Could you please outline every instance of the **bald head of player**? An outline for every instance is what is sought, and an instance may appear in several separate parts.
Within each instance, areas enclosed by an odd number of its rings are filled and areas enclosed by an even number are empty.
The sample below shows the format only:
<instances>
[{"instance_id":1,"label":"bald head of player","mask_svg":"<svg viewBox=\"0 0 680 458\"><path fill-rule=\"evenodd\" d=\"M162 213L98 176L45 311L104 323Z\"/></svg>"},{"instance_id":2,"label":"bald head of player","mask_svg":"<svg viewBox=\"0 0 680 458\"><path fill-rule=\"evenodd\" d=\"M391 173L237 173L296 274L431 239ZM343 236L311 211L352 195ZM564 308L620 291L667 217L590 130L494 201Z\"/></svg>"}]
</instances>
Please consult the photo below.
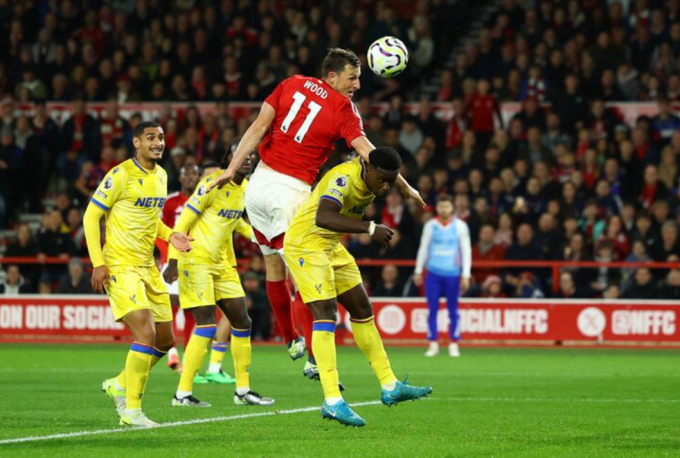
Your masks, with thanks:
<instances>
[{"instance_id":1,"label":"bald head of player","mask_svg":"<svg viewBox=\"0 0 680 458\"><path fill-rule=\"evenodd\" d=\"M359 79L361 72L361 64L359 59L356 54L351 51L339 48L332 48L329 51L322 64L322 74L323 78L333 89L349 99L352 99L354 93L360 89L360 83Z\"/></svg>"},{"instance_id":2,"label":"bald head of player","mask_svg":"<svg viewBox=\"0 0 680 458\"><path fill-rule=\"evenodd\" d=\"M402 163L401 159L397 151L389 147L379 147L370 152L369 158L369 163L365 165L365 173L364 180L367 186L372 193L379 197L387 195L394 186L400 170Z\"/></svg>"},{"instance_id":3,"label":"bald head of player","mask_svg":"<svg viewBox=\"0 0 680 458\"><path fill-rule=\"evenodd\" d=\"M165 142L164 131L160 124L152 121L144 121L137 124L133 131L133 144L136 151L136 159L141 165L147 168L152 169L155 164L159 162L162 158L165 146Z\"/></svg>"}]
</instances>

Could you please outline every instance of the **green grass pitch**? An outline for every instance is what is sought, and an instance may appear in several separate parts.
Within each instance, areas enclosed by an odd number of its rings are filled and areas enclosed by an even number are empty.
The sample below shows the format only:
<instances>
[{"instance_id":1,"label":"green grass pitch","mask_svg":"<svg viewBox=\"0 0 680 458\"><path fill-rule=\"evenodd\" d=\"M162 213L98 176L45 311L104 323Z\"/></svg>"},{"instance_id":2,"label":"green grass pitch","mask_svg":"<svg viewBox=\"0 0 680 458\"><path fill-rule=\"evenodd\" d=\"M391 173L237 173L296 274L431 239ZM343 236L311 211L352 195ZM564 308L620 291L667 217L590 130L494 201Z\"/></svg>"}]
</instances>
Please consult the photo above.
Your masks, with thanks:
<instances>
[{"instance_id":1,"label":"green grass pitch","mask_svg":"<svg viewBox=\"0 0 680 458\"><path fill-rule=\"evenodd\" d=\"M346 428L334 422L320 420L321 390L319 384L301 377L302 362L290 362L282 346L255 346L251 371L251 388L277 400L275 408L239 407L232 404L233 386L197 385L193 394L213 404L209 409L172 408L169 403L179 378L162 364L152 372L143 403L150 418L163 423L295 409L309 407L315 410L285 414L241 418L148 430L109 432L118 429L116 414L108 399L99 390L101 381L115 374L124 362L125 345L0 345L0 440L65 433L104 430L101 434L0 445L0 456L147 457L257 456L262 457L300 456L329 457L367 456L406 457L452 456L469 457L511 456L582 457L617 456L680 456L680 352L669 350L511 349L463 348L463 358L423 358L423 349L388 348L393 367L400 378L408 373L413 384L431 384L435 390L430 399L389 408L381 405L366 405L355 408L368 422L363 429ZM338 357L340 376L347 388L345 398L351 403L379 400L379 387L360 351L354 348L340 348Z\"/></svg>"}]
</instances>

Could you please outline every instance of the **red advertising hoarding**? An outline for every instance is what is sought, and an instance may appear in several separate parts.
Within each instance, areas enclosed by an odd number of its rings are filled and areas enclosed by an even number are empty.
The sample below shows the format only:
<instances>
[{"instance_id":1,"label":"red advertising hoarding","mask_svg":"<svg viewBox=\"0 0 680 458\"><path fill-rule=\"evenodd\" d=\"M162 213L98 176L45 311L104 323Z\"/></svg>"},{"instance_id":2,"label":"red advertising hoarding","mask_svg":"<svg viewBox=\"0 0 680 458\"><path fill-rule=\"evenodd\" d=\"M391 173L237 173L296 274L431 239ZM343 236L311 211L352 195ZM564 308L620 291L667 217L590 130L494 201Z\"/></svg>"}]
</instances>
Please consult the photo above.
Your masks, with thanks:
<instances>
[{"instance_id":1,"label":"red advertising hoarding","mask_svg":"<svg viewBox=\"0 0 680 458\"><path fill-rule=\"evenodd\" d=\"M680 346L680 332L678 328L678 315L680 311L680 301L644 301L542 300L519 300L509 299L497 300L465 299L460 306L460 325L464 342L492 341L511 345L520 342L586 342L619 344L632 343L662 343ZM106 297L100 296L49 296L27 295L15 297L0 297L0 341L16 340L28 336L52 337L67 340L72 337L125 338L129 335L122 325L113 320ZM376 298L374 304L377 325L387 344L400 344L423 342L426 336L428 311L424 299ZM345 311L341 309L339 333L341 342L351 343L351 324ZM448 316L443 303L437 319L441 339L447 338Z\"/></svg>"}]
</instances>

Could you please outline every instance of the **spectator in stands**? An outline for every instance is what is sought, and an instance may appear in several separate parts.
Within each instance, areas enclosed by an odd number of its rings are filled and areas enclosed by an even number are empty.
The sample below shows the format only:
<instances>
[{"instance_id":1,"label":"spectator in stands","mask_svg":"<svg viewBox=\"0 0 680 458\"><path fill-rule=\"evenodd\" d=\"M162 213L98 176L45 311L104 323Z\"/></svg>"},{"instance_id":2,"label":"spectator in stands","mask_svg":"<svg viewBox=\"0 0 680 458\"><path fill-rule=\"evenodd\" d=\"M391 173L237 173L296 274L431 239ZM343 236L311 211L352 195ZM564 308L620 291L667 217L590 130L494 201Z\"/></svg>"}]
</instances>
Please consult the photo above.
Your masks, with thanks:
<instances>
[{"instance_id":1,"label":"spectator in stands","mask_svg":"<svg viewBox=\"0 0 680 458\"><path fill-rule=\"evenodd\" d=\"M655 299L657 296L657 292L650 269L642 267L635 272L633 284L626 289L624 291L623 297L627 299Z\"/></svg>"},{"instance_id":2,"label":"spectator in stands","mask_svg":"<svg viewBox=\"0 0 680 458\"><path fill-rule=\"evenodd\" d=\"M495 130L496 119L502 128L503 122L498 102L493 95L489 94L490 86L488 80L482 79L477 84L476 91L467 102L464 108L465 115L469 120L469 127L474 132L481 146L485 147L491 138Z\"/></svg>"},{"instance_id":3,"label":"spectator in stands","mask_svg":"<svg viewBox=\"0 0 680 458\"><path fill-rule=\"evenodd\" d=\"M8 257L18 257L35 258L38 254L38 247L30 227L26 224L20 224L17 228L17 237L15 242L8 245L5 254ZM25 264L21 266L21 273L26 283L26 288L34 292L37 290L37 285L40 274L40 267L34 264Z\"/></svg>"},{"instance_id":4,"label":"spectator in stands","mask_svg":"<svg viewBox=\"0 0 680 458\"><path fill-rule=\"evenodd\" d=\"M560 252L559 250L563 243L560 235L557 229L555 217L549 213L545 212L540 217L538 224L538 231L536 235L536 243L538 246L542 259L549 260L556 260L560 258Z\"/></svg>"},{"instance_id":5,"label":"spectator in stands","mask_svg":"<svg viewBox=\"0 0 680 458\"><path fill-rule=\"evenodd\" d=\"M668 143L674 131L680 130L680 119L672 113L671 103L667 97L662 95L657 99L657 103L659 114L652 119L652 137L654 141L664 144Z\"/></svg>"},{"instance_id":6,"label":"spectator in stands","mask_svg":"<svg viewBox=\"0 0 680 458\"><path fill-rule=\"evenodd\" d=\"M486 279L482 285L482 297L487 298L503 298L507 296L503 293L502 286L502 282L500 277L496 275L490 275Z\"/></svg>"},{"instance_id":7,"label":"spectator in stands","mask_svg":"<svg viewBox=\"0 0 680 458\"><path fill-rule=\"evenodd\" d=\"M680 269L673 269L668 272L665 280L662 284L659 291L658 298L663 299L677 300L680 296Z\"/></svg>"},{"instance_id":8,"label":"spectator in stands","mask_svg":"<svg viewBox=\"0 0 680 458\"><path fill-rule=\"evenodd\" d=\"M13 131L11 127L6 125L0 131L0 197L4 202L6 217L11 220L18 208L17 204L23 200L22 192L21 191L25 182L24 165L21 152L14 142Z\"/></svg>"},{"instance_id":9,"label":"spectator in stands","mask_svg":"<svg viewBox=\"0 0 680 458\"><path fill-rule=\"evenodd\" d=\"M99 159L101 144L101 139L99 126L97 120L87 112L87 106L85 100L81 99L77 99L73 101L73 110L71 116L65 123L63 127L63 132L64 148L78 153L82 152L84 155L95 163L99 163Z\"/></svg>"},{"instance_id":10,"label":"spectator in stands","mask_svg":"<svg viewBox=\"0 0 680 458\"><path fill-rule=\"evenodd\" d=\"M243 284L246 295L246 302L248 307L248 311L253 323L252 331L254 340L269 340L271 329L271 310L266 293L260 287L261 283L257 273L248 271L243 275Z\"/></svg>"},{"instance_id":11,"label":"spectator in stands","mask_svg":"<svg viewBox=\"0 0 680 458\"><path fill-rule=\"evenodd\" d=\"M91 294L92 292L89 275L85 274L83 265L79 258L74 258L69 261L68 268L68 273L61 278L57 287L56 292L58 294L69 294L73 295L82 294Z\"/></svg>"},{"instance_id":12,"label":"spectator in stands","mask_svg":"<svg viewBox=\"0 0 680 458\"><path fill-rule=\"evenodd\" d=\"M678 225L673 221L666 221L661 228L661 240L656 261L664 262L668 261L671 256L680 256L680 240L678 236Z\"/></svg>"},{"instance_id":13,"label":"spectator in stands","mask_svg":"<svg viewBox=\"0 0 680 458\"><path fill-rule=\"evenodd\" d=\"M65 261L74 253L74 248L73 243L69 235L61 230L63 223L61 212L57 210L53 210L46 212L43 216L43 223L40 234L38 236L38 260L43 264L47 258L58 258ZM44 284L50 284L58 281L65 270L63 265L54 264L45 266L40 282Z\"/></svg>"},{"instance_id":14,"label":"spectator in stands","mask_svg":"<svg viewBox=\"0 0 680 458\"><path fill-rule=\"evenodd\" d=\"M502 261L504 258L504 252L505 250L503 246L495 243L495 230L492 224L486 224L481 227L479 235L479 242L473 246L472 253L473 265L480 261L499 263L496 267L476 267L473 272L473 277L476 284L482 285L489 276L500 276Z\"/></svg>"},{"instance_id":15,"label":"spectator in stands","mask_svg":"<svg viewBox=\"0 0 680 458\"><path fill-rule=\"evenodd\" d=\"M403 292L403 286L400 281L399 276L399 272L396 266L392 264L388 264L383 267L381 275L381 280L375 288L374 287L373 295L377 297L401 297Z\"/></svg>"},{"instance_id":16,"label":"spectator in stands","mask_svg":"<svg viewBox=\"0 0 680 458\"><path fill-rule=\"evenodd\" d=\"M622 270L605 266L602 266L594 271L596 278L591 278L590 286L593 291L599 293L604 293L610 286L619 284L621 277L621 271ZM594 261L602 263L607 263L615 261L615 255L614 246L610 241L605 241L597 245Z\"/></svg>"},{"instance_id":17,"label":"spectator in stands","mask_svg":"<svg viewBox=\"0 0 680 458\"><path fill-rule=\"evenodd\" d=\"M661 243L659 236L652 224L651 216L646 212L642 212L637 217L635 221L635 228L632 234L632 241L641 241L645 247L645 252L650 258L657 259Z\"/></svg>"},{"instance_id":18,"label":"spectator in stands","mask_svg":"<svg viewBox=\"0 0 680 458\"><path fill-rule=\"evenodd\" d=\"M505 250L505 261L518 261L541 260L541 254L534 240L534 232L530 224L524 223L518 227L517 231L516 240ZM512 267L504 269L504 280L513 290L519 287L522 280L522 274L525 272L532 272L533 269L526 267Z\"/></svg>"},{"instance_id":19,"label":"spectator in stands","mask_svg":"<svg viewBox=\"0 0 680 458\"><path fill-rule=\"evenodd\" d=\"M577 284L574 280L572 273L568 272L561 272L559 279L559 290L554 297L562 299L576 299L592 297L592 292L586 287Z\"/></svg>"},{"instance_id":20,"label":"spectator in stands","mask_svg":"<svg viewBox=\"0 0 680 458\"><path fill-rule=\"evenodd\" d=\"M30 291L26 284L24 279L20 273L18 265L10 265L7 269L7 275L5 280L0 283L0 295L9 296L16 296L20 294L28 294Z\"/></svg>"}]
</instances>

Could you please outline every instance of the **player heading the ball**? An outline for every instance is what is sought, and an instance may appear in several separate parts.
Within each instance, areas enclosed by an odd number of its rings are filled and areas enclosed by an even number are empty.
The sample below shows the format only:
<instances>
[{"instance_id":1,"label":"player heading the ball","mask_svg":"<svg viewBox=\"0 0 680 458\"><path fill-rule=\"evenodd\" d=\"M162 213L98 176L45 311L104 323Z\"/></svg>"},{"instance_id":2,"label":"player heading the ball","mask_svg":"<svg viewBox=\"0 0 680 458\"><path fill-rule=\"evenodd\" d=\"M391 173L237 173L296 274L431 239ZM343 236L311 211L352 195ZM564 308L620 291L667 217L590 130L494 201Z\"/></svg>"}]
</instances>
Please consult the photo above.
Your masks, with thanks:
<instances>
[{"instance_id":1,"label":"player heading the ball","mask_svg":"<svg viewBox=\"0 0 680 458\"><path fill-rule=\"evenodd\" d=\"M351 148L355 149L365 162L369 162L369 153L376 148L365 136L361 118L351 99L360 88L361 68L359 58L351 51L335 48L330 49L322 64L322 78L295 75L281 82L263 103L257 118L244 134L230 165L209 187L209 191L230 182L246 156L260 145L259 152L262 159L252 176L245 197L246 208L258 243L265 258L267 277L267 293L279 327L287 344L290 357L294 360L303 356L306 348L305 341L298 334L293 323L291 296L286 280L286 267L281 254L284 236L294 215L311 192L311 187L337 140L344 139ZM407 199L415 199L424 206L420 194L397 174L396 185ZM304 307L300 307L306 314L300 321L310 324L303 327L308 341L312 333L311 327L312 317Z\"/></svg>"}]
</instances>

